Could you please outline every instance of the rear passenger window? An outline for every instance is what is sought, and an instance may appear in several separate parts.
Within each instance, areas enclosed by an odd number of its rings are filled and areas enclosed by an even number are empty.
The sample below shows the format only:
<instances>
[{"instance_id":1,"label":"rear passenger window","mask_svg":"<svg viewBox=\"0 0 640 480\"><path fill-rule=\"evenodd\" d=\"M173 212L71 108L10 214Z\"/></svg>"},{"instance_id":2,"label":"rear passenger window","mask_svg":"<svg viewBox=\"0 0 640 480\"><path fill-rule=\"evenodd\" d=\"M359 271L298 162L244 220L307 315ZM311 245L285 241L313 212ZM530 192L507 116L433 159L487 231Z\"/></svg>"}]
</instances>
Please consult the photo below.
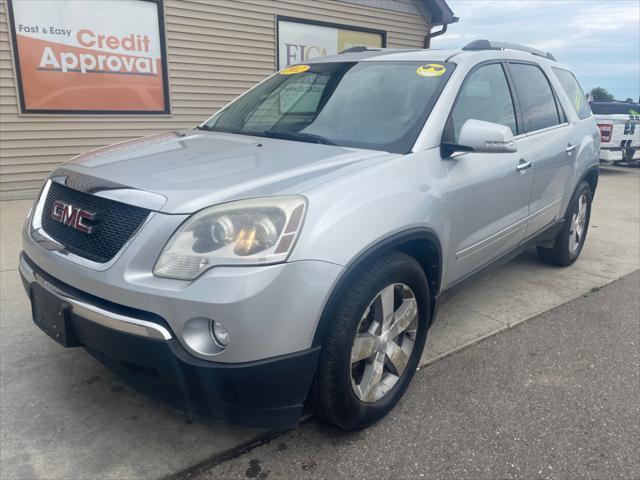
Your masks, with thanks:
<instances>
[{"instance_id":1,"label":"rear passenger window","mask_svg":"<svg viewBox=\"0 0 640 480\"><path fill-rule=\"evenodd\" d=\"M480 120L495 123L509 127L514 135L517 135L516 119L510 90L502 66L498 64L491 64L479 68L472 73L465 82L453 111L445 133L445 140L457 143L460 131L464 123L470 119Z\"/></svg>"},{"instance_id":2,"label":"rear passenger window","mask_svg":"<svg viewBox=\"0 0 640 480\"><path fill-rule=\"evenodd\" d=\"M564 91L573 105L580 119L585 119L592 115L585 95L574 76L571 72L557 68L552 68Z\"/></svg>"},{"instance_id":3,"label":"rear passenger window","mask_svg":"<svg viewBox=\"0 0 640 480\"><path fill-rule=\"evenodd\" d=\"M509 64L509 69L513 78L523 116L525 131L530 132L557 125L561 122L554 96L550 84L541 69L533 65L523 64Z\"/></svg>"}]
</instances>

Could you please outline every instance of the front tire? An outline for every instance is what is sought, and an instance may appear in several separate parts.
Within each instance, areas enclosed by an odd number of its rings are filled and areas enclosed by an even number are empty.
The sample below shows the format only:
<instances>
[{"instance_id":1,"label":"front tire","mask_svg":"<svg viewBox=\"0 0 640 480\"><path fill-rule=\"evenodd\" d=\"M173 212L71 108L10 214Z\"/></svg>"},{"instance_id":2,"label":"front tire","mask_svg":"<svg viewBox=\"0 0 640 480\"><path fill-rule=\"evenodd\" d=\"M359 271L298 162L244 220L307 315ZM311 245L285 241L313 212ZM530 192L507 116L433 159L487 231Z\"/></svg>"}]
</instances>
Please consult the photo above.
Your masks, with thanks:
<instances>
[{"instance_id":1,"label":"front tire","mask_svg":"<svg viewBox=\"0 0 640 480\"><path fill-rule=\"evenodd\" d=\"M555 239L554 246L550 249L539 246L537 248L538 257L545 262L564 267L568 266L575 262L579 256L584 245L589 225L593 193L590 186L587 182L582 181L576 190L572 198L566 213L562 230Z\"/></svg>"},{"instance_id":2,"label":"front tire","mask_svg":"<svg viewBox=\"0 0 640 480\"><path fill-rule=\"evenodd\" d=\"M423 350L430 319L430 294L426 276L418 262L404 253L393 252L377 259L357 274L338 301L335 316L324 343L312 391L316 411L321 418L343 429L352 430L369 426L387 414L401 398L413 377Z\"/></svg>"}]
</instances>

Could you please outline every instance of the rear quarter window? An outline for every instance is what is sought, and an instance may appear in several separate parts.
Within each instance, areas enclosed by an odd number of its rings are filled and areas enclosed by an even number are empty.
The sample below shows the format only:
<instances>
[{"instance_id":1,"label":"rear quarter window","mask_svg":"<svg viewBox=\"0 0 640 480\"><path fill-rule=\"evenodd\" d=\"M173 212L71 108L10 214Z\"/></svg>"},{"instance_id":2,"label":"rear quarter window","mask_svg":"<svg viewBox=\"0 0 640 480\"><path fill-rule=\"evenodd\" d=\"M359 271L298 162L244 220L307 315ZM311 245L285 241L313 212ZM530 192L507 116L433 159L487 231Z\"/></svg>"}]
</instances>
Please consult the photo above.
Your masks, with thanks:
<instances>
[{"instance_id":1,"label":"rear quarter window","mask_svg":"<svg viewBox=\"0 0 640 480\"><path fill-rule=\"evenodd\" d=\"M558 68L552 68L553 71L560 83L563 89L573 106L580 119L584 119L589 117L591 113L586 97L577 80L571 72Z\"/></svg>"}]
</instances>

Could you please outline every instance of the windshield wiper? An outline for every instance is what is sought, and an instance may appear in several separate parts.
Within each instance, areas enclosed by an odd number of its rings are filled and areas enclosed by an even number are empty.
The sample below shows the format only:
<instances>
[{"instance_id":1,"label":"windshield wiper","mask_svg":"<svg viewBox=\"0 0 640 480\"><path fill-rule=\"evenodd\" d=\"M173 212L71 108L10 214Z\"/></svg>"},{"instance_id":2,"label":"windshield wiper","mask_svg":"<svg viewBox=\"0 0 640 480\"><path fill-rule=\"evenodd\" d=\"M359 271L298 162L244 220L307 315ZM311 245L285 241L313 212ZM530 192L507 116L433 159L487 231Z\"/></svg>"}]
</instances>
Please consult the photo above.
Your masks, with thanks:
<instances>
[{"instance_id":1,"label":"windshield wiper","mask_svg":"<svg viewBox=\"0 0 640 480\"><path fill-rule=\"evenodd\" d=\"M250 135L255 135L281 139L308 142L329 145L337 145L334 141L322 136L303 132L281 132L269 130L258 133L246 133Z\"/></svg>"},{"instance_id":2,"label":"windshield wiper","mask_svg":"<svg viewBox=\"0 0 640 480\"><path fill-rule=\"evenodd\" d=\"M326 137L314 134L302 132L282 132L270 130L259 132L227 131L231 133L235 133L247 135L261 136L271 138L299 141L329 145L338 145L334 142ZM226 131L226 130L207 126L206 124L195 127L196 130L209 131Z\"/></svg>"}]
</instances>

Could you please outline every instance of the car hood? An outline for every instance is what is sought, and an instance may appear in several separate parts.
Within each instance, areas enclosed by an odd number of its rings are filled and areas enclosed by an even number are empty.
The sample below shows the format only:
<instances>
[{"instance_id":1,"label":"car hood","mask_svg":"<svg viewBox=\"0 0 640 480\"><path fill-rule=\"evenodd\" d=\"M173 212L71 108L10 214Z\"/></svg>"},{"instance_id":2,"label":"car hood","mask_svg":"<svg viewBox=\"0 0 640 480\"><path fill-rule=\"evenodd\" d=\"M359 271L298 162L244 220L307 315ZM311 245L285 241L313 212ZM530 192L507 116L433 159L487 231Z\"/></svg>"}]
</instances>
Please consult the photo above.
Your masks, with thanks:
<instances>
[{"instance_id":1,"label":"car hood","mask_svg":"<svg viewBox=\"0 0 640 480\"><path fill-rule=\"evenodd\" d=\"M63 166L63 170L93 177L107 182L161 195L167 200L156 210L168 213L191 213L205 207L226 201L244 198L274 195L297 194L368 164L398 155L384 152L224 133L189 130L165 133L124 142L97 149L76 157Z\"/></svg>"}]
</instances>

